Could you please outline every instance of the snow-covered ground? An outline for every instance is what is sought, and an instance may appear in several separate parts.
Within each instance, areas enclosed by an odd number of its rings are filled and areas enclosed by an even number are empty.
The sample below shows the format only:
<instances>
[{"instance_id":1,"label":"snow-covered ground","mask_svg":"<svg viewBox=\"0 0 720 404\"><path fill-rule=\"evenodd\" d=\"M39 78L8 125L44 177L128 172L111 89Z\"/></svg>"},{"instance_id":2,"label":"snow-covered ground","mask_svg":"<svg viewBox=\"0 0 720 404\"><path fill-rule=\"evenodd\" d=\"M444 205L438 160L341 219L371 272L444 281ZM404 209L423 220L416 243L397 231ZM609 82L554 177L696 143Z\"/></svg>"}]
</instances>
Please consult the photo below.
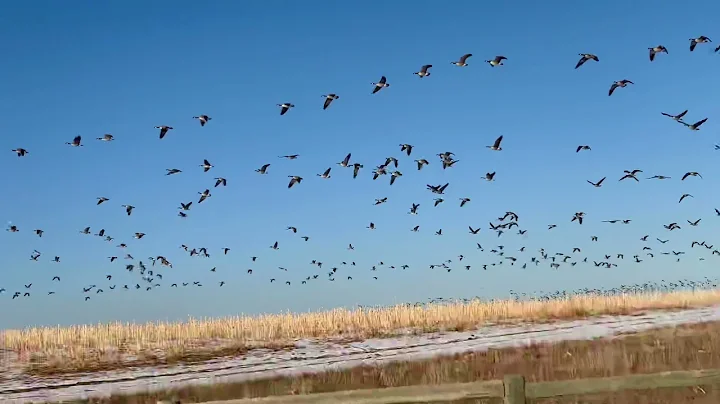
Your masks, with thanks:
<instances>
[{"instance_id":1,"label":"snow-covered ground","mask_svg":"<svg viewBox=\"0 0 720 404\"><path fill-rule=\"evenodd\" d=\"M447 332L366 340L362 342L345 343L316 340L299 340L294 349L283 351L255 350L241 357L219 359L198 364L111 371L77 375L50 377L30 377L19 372L0 368L0 403L15 403L57 401L106 396L120 393L127 394L176 388L187 385L235 382L315 371L394 361L420 359L435 356L546 342L589 339L665 326L720 320L720 306L672 312L651 312L635 316L600 317L591 319L541 324L484 327L470 332Z\"/></svg>"}]
</instances>

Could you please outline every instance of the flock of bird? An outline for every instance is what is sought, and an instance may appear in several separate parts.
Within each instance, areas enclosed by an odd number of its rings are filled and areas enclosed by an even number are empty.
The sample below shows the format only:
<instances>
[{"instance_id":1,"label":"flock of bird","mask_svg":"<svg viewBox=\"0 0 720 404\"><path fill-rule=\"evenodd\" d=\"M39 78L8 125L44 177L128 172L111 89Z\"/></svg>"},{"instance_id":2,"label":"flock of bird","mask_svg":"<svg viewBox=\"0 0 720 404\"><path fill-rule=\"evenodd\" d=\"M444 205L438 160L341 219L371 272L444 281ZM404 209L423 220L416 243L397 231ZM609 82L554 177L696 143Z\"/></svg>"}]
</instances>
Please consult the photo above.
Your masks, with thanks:
<instances>
[{"instance_id":1,"label":"flock of bird","mask_svg":"<svg viewBox=\"0 0 720 404\"><path fill-rule=\"evenodd\" d=\"M667 232L679 231L687 224L674 222L663 224L665 232L652 234L637 234L642 246L629 254L615 253L594 257L585 256L581 245L571 246L565 251L531 250L522 244L516 248L506 248L503 235L526 235L529 230L521 225L521 213L502 211L485 226L467 226L470 237L489 231L497 241L489 246L474 241L471 248L491 254L488 262L478 262L475 258L465 259L465 255L459 254L427 265L431 270L485 270L506 265L524 268L541 265L556 269L562 266L590 265L602 268L614 268L623 260L639 263L660 256L669 256L678 261L692 249L720 256L720 248L704 240L694 241L689 246L668 248ZM105 273L96 282L78 287L84 301L91 300L92 296L111 290L137 290L150 291L157 288L200 287L208 283L223 287L227 282L217 277L181 280L172 274L174 251L161 251L148 258L136 259L129 244L118 240L105 229L91 226L76 230L84 236L95 236L116 246L117 253L107 256L108 261L137 276L135 281L122 284L113 283L117 273ZM352 280L353 276L367 276L377 280L381 269L409 270L409 264L378 262L367 267L367 275L360 272L345 273L341 268L357 266L353 259L339 262L325 263L320 257L308 263L317 271L299 278L286 276L288 268L280 267L272 272L254 270L263 262L263 252L246 253L247 276L265 276L268 282L290 285L297 279L300 285L321 280L333 281L340 279ZM441 151L435 154L437 161L416 158L415 147L409 143L401 143L396 151L400 155L379 159L369 175L375 181L385 177L389 187L403 181L403 170L420 173L437 164L442 170L453 170L461 160L453 151ZM177 214L182 220L187 218L192 210L212 203L213 190L232 185L225 177L215 177L206 189L198 191L196 199L179 202ZM315 175L320 181L335 178L336 171L349 170L348 178L356 179L363 173L367 163L354 160L351 152ZM438 184L427 184L426 189L433 197L430 208L453 201L461 208L472 202L470 198L460 195L448 200L448 193L454 191L450 182ZM210 258L212 254L236 254L235 248L225 246L194 246L183 244L176 250L193 257ZM692 131L698 131L709 118L700 116L690 121L685 120L688 110L677 113L657 112ZM0 286L0 293L15 299L29 298L33 293L36 279L14 288ZM659 175L640 177L644 170L632 168L616 175L615 181L670 180L674 177ZM129 203L117 203L113 196L97 195L97 210L109 205L131 216L137 207ZM44 237L47 230L22 221L7 226L8 238L20 232L31 232L38 238ZM29 260L59 263L63 257L52 254L48 260L43 252L30 246ZM504 135L488 138L486 146L488 153L502 153ZM306 177L289 172L287 187L291 194L296 187L302 187ZM587 68L588 62L601 63L599 57L590 53L581 53L575 68ZM371 94L389 91L390 81L383 76L368 89ZM650 63L658 63L660 54L669 54L666 46L659 45L648 48ZM324 101L318 107L328 111L335 102L343 102L337 93L322 94ZM53 295L52 285L62 281L62 274L57 274L50 279L40 280L46 288L38 293ZM586 212L568 213L568 225L582 225L587 221ZM610 83L608 96L634 83L626 78ZM166 124L155 126L159 142L172 135L173 127ZM484 61L492 68L502 68L510 59L500 55ZM415 201L408 205L408 214L417 215L427 208L424 201ZM458 68L468 68L473 54L469 53L450 63ZM703 178L700 172L689 171L681 174L678 181L695 181ZM414 75L425 80L430 77L433 64L422 65ZM256 175L263 176L274 175L271 161L255 169ZM285 230L299 236L306 242L312 242L311 237L289 223ZM281 116L291 113L295 105L289 101L276 104ZM712 41L705 35L690 39L690 52L698 46ZM203 114L192 117L202 128L212 124L212 116ZM11 150L20 158L32 158L32 151L22 147ZM84 147L83 137L77 136L65 145L72 148ZM603 187L608 176L597 179L590 179L586 182L597 188ZM208 158L198 165L206 174L215 167ZM590 144L572 145L576 153L592 151ZM268 240L268 246L271 253L282 248L278 240ZM116 139L111 133L95 138L99 142L112 142ZM165 175L182 175L182 169L172 167L166 169ZM611 224L630 224L631 219L602 220ZM496 172L488 172L481 178L489 182L496 181ZM291 161L301 158L297 153L277 157ZM531 231L551 231L559 225L549 222L546 228ZM388 197L376 198L373 204L382 205L388 201ZM139 241L147 236L144 232L136 232L132 237ZM702 218L687 221L688 226L699 226ZM366 231L377 231L376 225L371 220L366 227ZM678 204L694 196L686 193L679 196ZM443 228L430 230L437 236L443 236ZM217 274L218 268L210 263L208 272ZM424 231L419 225L406 230L412 232ZM348 239L347 250L355 250L352 241ZM598 237L593 235L588 242L599 242ZM715 215L720 216L720 210L715 209ZM49 228L47 235L56 233ZM707 256L701 255L697 259L704 260Z\"/></svg>"}]
</instances>

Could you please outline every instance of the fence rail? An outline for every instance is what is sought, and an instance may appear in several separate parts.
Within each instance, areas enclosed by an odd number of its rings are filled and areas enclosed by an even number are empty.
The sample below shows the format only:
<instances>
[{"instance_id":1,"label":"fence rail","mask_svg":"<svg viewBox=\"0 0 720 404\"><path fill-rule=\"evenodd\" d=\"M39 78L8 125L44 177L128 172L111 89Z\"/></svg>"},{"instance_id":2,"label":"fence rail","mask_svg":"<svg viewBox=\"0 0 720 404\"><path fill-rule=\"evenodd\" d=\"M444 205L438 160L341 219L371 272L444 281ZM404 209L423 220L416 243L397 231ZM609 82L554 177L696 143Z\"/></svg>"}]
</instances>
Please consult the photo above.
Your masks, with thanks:
<instances>
[{"instance_id":1,"label":"fence rail","mask_svg":"<svg viewBox=\"0 0 720 404\"><path fill-rule=\"evenodd\" d=\"M203 404L248 404L252 403L273 404L351 404L397 404L443 402L472 399L504 398L504 404L526 404L526 399L616 392L626 390L640 390L644 389L689 387L720 384L720 369L677 371L614 377L581 379L549 382L525 383L524 377L519 375L508 375L501 380L435 385L421 385L390 388L357 390L301 395L278 396L258 398L207 402Z\"/></svg>"}]
</instances>

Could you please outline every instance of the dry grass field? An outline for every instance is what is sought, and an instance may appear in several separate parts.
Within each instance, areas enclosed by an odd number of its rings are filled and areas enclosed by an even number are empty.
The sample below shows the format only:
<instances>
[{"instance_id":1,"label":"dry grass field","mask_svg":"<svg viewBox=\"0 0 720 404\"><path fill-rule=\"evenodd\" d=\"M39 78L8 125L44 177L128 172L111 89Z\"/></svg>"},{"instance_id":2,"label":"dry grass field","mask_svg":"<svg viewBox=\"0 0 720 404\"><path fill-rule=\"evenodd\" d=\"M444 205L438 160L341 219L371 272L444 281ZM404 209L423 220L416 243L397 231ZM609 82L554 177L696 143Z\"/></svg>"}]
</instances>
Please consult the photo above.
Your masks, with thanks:
<instances>
[{"instance_id":1,"label":"dry grass field","mask_svg":"<svg viewBox=\"0 0 720 404\"><path fill-rule=\"evenodd\" d=\"M591 341L575 341L533 346L521 349L512 348L434 358L430 360L392 363L379 366L368 366L286 378L221 385L190 387L167 392L133 396L118 396L92 401L101 404L154 404L159 400L179 400L183 403L195 403L204 401L291 394L303 394L344 390L377 388L423 384L435 384L495 379L500 379L506 374L523 374L529 382L624 375L677 370L720 368L720 322L712 322L686 326L658 329L611 339L599 339ZM628 404L673 404L686 403L707 404L720 402L720 388L711 386L698 386L694 388L627 392L618 394L536 400L535 404L605 403ZM502 400L488 400L487 404L499 404Z\"/></svg>"},{"instance_id":2,"label":"dry grass field","mask_svg":"<svg viewBox=\"0 0 720 404\"><path fill-rule=\"evenodd\" d=\"M48 374L102 370L141 365L152 365L200 361L212 358L240 354L254 348L282 348L292 345L293 340L301 338L325 338L358 339L387 336L409 331L419 333L443 330L466 330L490 323L547 321L555 319L569 319L603 315L626 314L655 309L677 309L704 306L720 303L720 291L713 290L631 294L615 296L581 295L550 301L503 301L438 304L419 306L404 305L378 309L334 310L313 313L248 316L169 323L125 324L120 323L48 328L30 328L22 330L8 330L0 333L0 341L4 347L17 353L20 361L27 364L28 371L35 374Z\"/></svg>"}]
</instances>

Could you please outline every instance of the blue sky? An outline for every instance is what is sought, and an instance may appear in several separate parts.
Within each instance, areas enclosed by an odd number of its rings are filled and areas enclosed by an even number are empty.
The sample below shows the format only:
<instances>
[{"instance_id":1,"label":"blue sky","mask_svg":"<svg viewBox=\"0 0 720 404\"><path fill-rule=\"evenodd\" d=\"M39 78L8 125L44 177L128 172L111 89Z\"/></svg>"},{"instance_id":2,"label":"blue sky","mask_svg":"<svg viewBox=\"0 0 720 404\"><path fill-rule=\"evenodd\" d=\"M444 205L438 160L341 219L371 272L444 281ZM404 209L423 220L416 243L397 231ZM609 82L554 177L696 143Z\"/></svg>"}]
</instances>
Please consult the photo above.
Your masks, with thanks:
<instances>
[{"instance_id":1,"label":"blue sky","mask_svg":"<svg viewBox=\"0 0 720 404\"><path fill-rule=\"evenodd\" d=\"M715 19L720 5L709 1L688 8L661 1L652 7L634 2L426 2L342 2L320 3L214 2L199 6L188 1L127 2L107 4L78 0L69 5L25 2L7 4L0 21L2 136L2 221L19 226L21 232L0 234L2 327L108 321L139 321L325 308L422 300L428 297L506 296L509 289L526 291L609 286L650 280L713 277L712 259L698 262L699 251L689 249L691 240L714 240L719 152L715 151L720 54L712 54L716 44L703 44L690 54L688 37L720 37ZM523 269L506 265L483 271L480 265L498 261L488 250L501 243L524 263L540 248L568 253L577 245L590 260L606 253L640 254L644 234L671 240L665 247L649 242L653 250L688 250L681 263L663 255L636 265L626 258L617 268L600 270L590 265L550 269L547 263ZM118 242L127 242L129 253L149 266L148 256L166 255L175 268L162 270L164 285L149 292L119 289L140 282L140 274L126 272ZM509 232L498 239L487 225L508 209L518 213L525 237ZM372 182L371 169L390 155L399 158L403 176L391 188L388 176ZM212 189L213 196L180 219L175 208L213 185L216 176L227 177L228 187ZM710 118L698 133L659 115L687 110L689 121ZM674 177L666 181L617 182L624 169ZM450 183L445 203L436 208L425 184ZM452 273L427 267L461 254L473 269L467 272L454 261ZM357 179L336 164L348 153L365 167ZM112 244L78 232L88 225L117 238ZM459 164L443 171L436 153L454 151ZM189 257L179 246L208 247L211 258ZM94 284L106 291L85 303L82 288ZM670 50L649 63L647 48L660 43ZM601 60L573 69L582 52L595 53ZM608 97L609 85L622 78L636 82ZM386 75L391 86L371 96L371 83ZM32 282L31 297L11 300L12 293ZM324 112L321 94L336 93L341 97ZM493 68L483 62L499 54L508 58L504 66ZM465 69L449 64L465 53L474 53ZM425 64L433 64L430 77L420 79L412 74ZM505 136L501 153L486 149L499 134ZM577 210L588 213L583 226L568 222ZM170 283L200 281L204 287L169 288ZM304 183L287 190L288 175L304 176ZM276 104L290 101L297 106L282 117ZM412 160L423 156L432 162L419 173ZM400 154L400 142L415 145L411 158ZM705 179L678 180L686 171L699 171ZM84 147L75 149L63 144L82 134ZM203 128L192 117L200 113L214 118ZM670 233L661 226L674 220L685 227ZM176 128L159 141L157 124ZM597 190L585 182L606 176L606 184ZM253 172L264 163L272 164L266 177ZM20 159L9 150L23 147L31 153ZM216 166L206 174L199 166L205 158ZM416 217L406 214L413 202L422 204ZM634 220L628 225L601 223L615 218ZM468 235L467 225L483 227L479 236ZM498 172L492 184L480 178L488 171ZM107 143L94 139L111 132L117 140ZM122 203L137 206L131 217L124 214ZM181 175L164 176L166 167L182 169ZM332 266L340 267L333 283L326 278ZM313 258L325 262L322 271L308 264ZM315 176L332 165L332 179ZM43 254L37 263L28 258L35 248ZM299 281L315 273L320 278L301 286ZM687 226L686 220L704 218L699 227ZM285 154L300 154L295 161L277 159ZM385 205L373 206L374 198L389 197ZM579 144L591 145L592 151L574 152ZM459 197L473 198L469 204L459 209ZM94 205L98 196L112 198L101 206ZM132 238L134 231L148 233L141 241ZM696 198L676 203L686 191ZM46 231L41 239L31 233L37 227ZM120 255L121 259L111 264L106 257ZM408 264L406 271L386 268ZM280 251L267 248L278 240ZM284 229L296 225L297 236ZM378 230L365 229L372 220ZM381 260L387 265L370 271Z\"/></svg>"}]
</instances>

